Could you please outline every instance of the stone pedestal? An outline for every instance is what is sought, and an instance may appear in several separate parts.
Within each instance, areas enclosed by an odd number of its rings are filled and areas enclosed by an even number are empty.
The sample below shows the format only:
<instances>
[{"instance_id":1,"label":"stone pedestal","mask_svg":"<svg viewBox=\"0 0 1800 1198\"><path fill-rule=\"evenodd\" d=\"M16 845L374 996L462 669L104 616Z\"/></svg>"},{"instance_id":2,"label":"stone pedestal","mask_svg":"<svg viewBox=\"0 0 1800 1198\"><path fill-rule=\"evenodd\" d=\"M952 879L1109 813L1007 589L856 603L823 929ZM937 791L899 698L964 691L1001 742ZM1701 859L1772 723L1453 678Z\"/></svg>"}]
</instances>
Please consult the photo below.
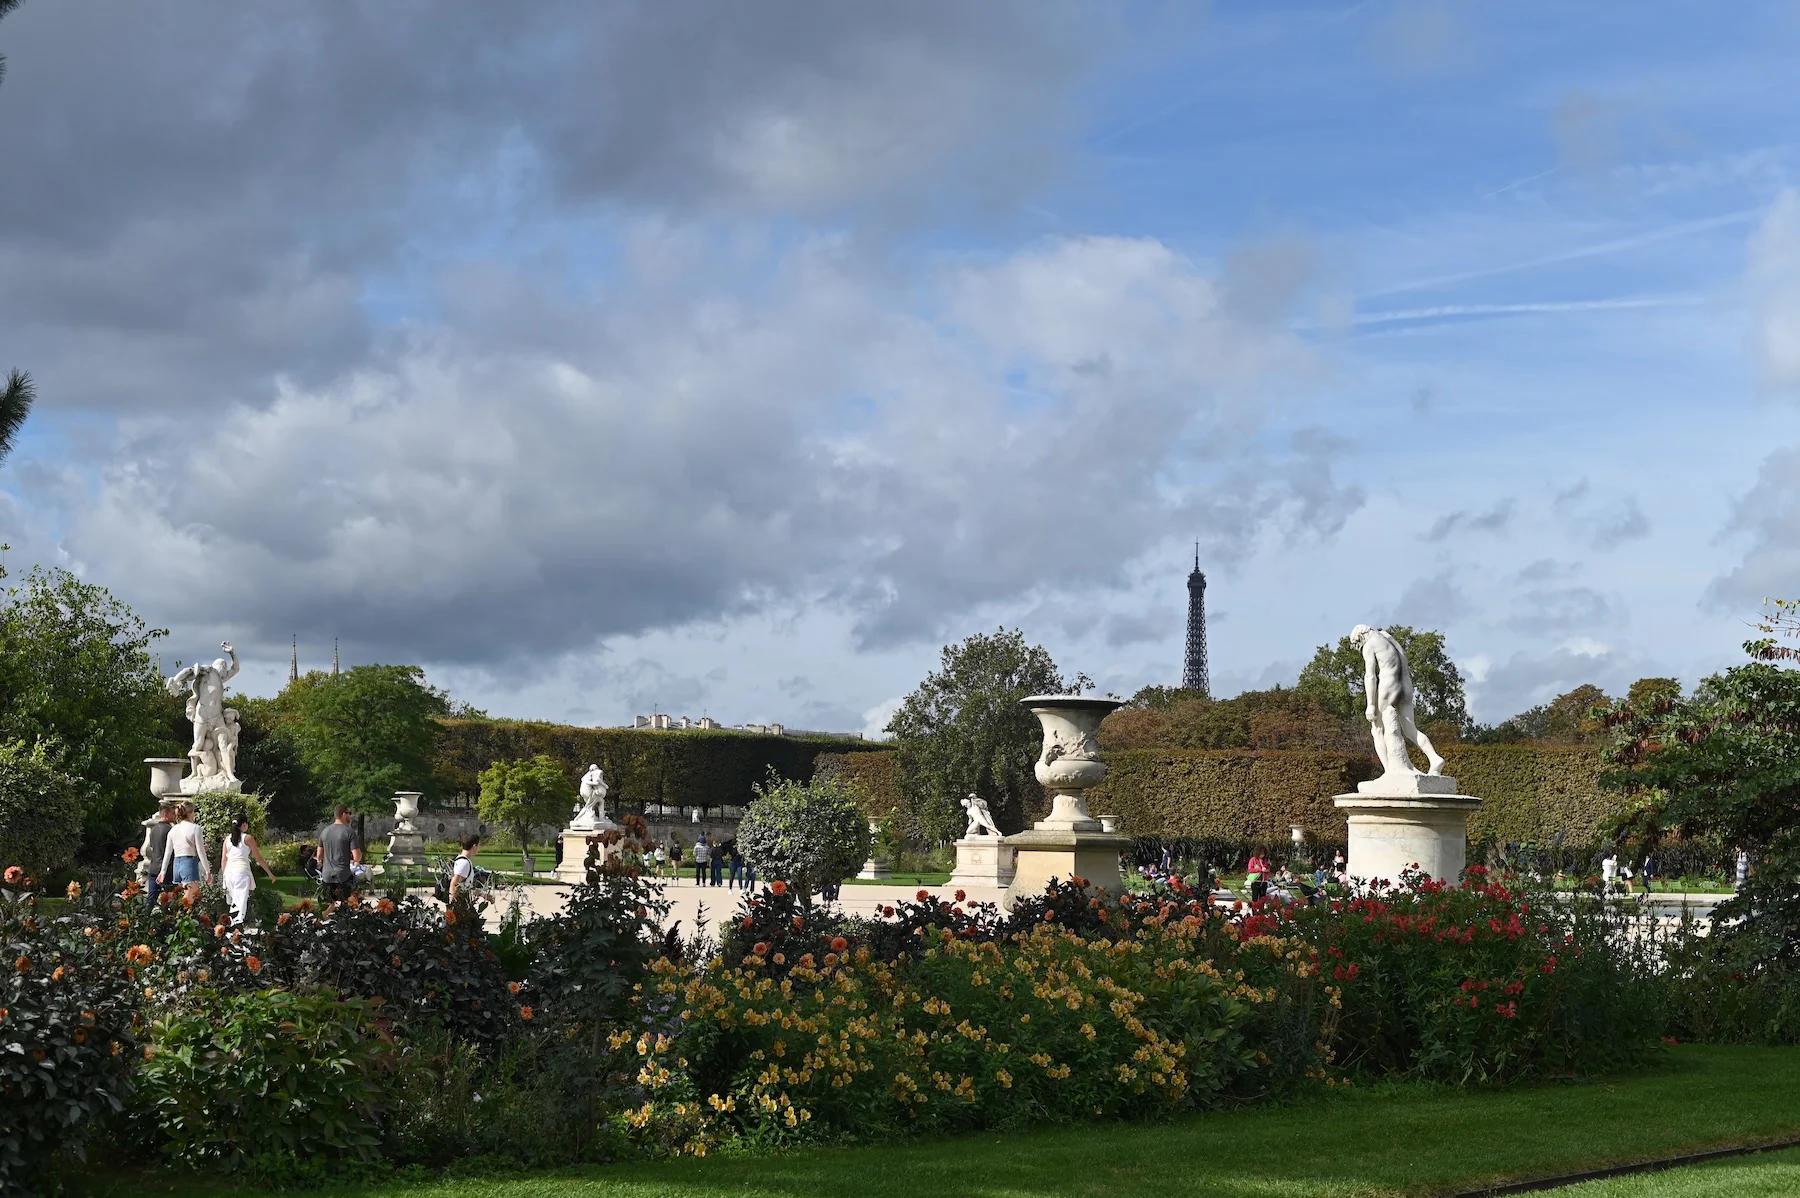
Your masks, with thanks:
<instances>
[{"instance_id":1,"label":"stone pedestal","mask_svg":"<svg viewBox=\"0 0 1800 1198\"><path fill-rule=\"evenodd\" d=\"M871 846L870 855L857 875L859 880L888 880L892 873L890 863L881 856L882 851L879 840L880 828L877 821L870 820L868 826L871 836Z\"/></svg>"},{"instance_id":2,"label":"stone pedestal","mask_svg":"<svg viewBox=\"0 0 1800 1198\"><path fill-rule=\"evenodd\" d=\"M390 835L383 863L384 871L396 869L423 869L426 864L424 850L425 838L411 820L419 811L420 792L395 792L396 823Z\"/></svg>"},{"instance_id":3,"label":"stone pedestal","mask_svg":"<svg viewBox=\"0 0 1800 1198\"><path fill-rule=\"evenodd\" d=\"M562 858L554 873L558 880L575 884L586 880L586 859L590 839L598 838L611 831L622 831L621 826L610 819L602 818L593 827L565 828L561 833ZM617 846L601 845L600 850L600 859L605 860L607 856L617 851Z\"/></svg>"},{"instance_id":4,"label":"stone pedestal","mask_svg":"<svg viewBox=\"0 0 1800 1198\"><path fill-rule=\"evenodd\" d=\"M1015 859L1017 850L999 837L982 836L961 838L955 842L957 856L955 869L947 884L951 888L981 887L988 888L1005 888L1012 882L1015 874Z\"/></svg>"},{"instance_id":5,"label":"stone pedestal","mask_svg":"<svg viewBox=\"0 0 1800 1198\"><path fill-rule=\"evenodd\" d=\"M1456 793L1456 780L1442 775L1389 775L1359 784L1357 793L1335 796L1333 805L1346 813L1348 824L1347 871L1352 878L1370 881L1380 878L1398 885L1403 872L1413 868L1450 883L1458 882L1466 862L1468 818L1480 807L1480 798Z\"/></svg>"},{"instance_id":6,"label":"stone pedestal","mask_svg":"<svg viewBox=\"0 0 1800 1198\"><path fill-rule=\"evenodd\" d=\"M1117 893L1123 889L1118 857L1130 846L1130 837L1102 832L1077 832L1034 828L1006 838L1006 843L1017 850L1014 875L1007 891L1008 907L1019 898L1042 894L1051 879L1084 878L1094 890Z\"/></svg>"}]
</instances>

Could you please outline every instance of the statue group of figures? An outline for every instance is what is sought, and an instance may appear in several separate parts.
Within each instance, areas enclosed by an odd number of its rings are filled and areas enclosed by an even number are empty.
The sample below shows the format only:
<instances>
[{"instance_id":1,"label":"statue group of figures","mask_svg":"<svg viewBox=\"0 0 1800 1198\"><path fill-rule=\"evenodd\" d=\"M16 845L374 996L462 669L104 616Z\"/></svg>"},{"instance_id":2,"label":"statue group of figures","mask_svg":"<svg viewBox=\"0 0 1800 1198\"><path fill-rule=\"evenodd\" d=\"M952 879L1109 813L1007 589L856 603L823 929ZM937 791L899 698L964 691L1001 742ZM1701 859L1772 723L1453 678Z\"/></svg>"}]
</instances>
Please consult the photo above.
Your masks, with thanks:
<instances>
[{"instance_id":1,"label":"statue group of figures","mask_svg":"<svg viewBox=\"0 0 1800 1198\"><path fill-rule=\"evenodd\" d=\"M186 715L193 725L193 742L188 754L191 770L181 785L185 792L235 788L240 784L235 772L240 728L239 711L224 704L226 684L239 673L239 661L231 643L221 642L226 655L209 663L196 663L182 669L164 682L171 696L186 696Z\"/></svg>"},{"instance_id":2,"label":"statue group of figures","mask_svg":"<svg viewBox=\"0 0 1800 1198\"><path fill-rule=\"evenodd\" d=\"M608 823L603 803L609 790L603 772L597 764L591 764L580 781L579 790L581 801L576 808L569 825L572 830L588 830L602 827Z\"/></svg>"},{"instance_id":3,"label":"statue group of figures","mask_svg":"<svg viewBox=\"0 0 1800 1198\"><path fill-rule=\"evenodd\" d=\"M998 837L1002 835L998 829L987 803L976 794L971 792L961 803L969 820L964 835L965 839L987 836Z\"/></svg>"}]
</instances>

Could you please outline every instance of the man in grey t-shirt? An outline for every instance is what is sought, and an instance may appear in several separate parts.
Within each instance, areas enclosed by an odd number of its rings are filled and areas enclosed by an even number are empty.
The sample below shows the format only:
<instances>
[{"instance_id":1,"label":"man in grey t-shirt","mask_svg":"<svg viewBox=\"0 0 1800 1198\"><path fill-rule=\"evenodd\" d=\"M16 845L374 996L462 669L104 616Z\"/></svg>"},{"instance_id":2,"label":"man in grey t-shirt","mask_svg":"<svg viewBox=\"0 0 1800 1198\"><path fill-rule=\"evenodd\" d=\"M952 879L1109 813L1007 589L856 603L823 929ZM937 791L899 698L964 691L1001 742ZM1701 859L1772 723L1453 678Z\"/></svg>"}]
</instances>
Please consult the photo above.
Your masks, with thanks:
<instances>
[{"instance_id":1,"label":"man in grey t-shirt","mask_svg":"<svg viewBox=\"0 0 1800 1198\"><path fill-rule=\"evenodd\" d=\"M362 851L354 845L354 834L350 825L351 811L346 807L338 807L334 822L326 827L320 835L320 874L325 900L330 901L341 901L349 897L354 887L353 865L362 862Z\"/></svg>"}]
</instances>

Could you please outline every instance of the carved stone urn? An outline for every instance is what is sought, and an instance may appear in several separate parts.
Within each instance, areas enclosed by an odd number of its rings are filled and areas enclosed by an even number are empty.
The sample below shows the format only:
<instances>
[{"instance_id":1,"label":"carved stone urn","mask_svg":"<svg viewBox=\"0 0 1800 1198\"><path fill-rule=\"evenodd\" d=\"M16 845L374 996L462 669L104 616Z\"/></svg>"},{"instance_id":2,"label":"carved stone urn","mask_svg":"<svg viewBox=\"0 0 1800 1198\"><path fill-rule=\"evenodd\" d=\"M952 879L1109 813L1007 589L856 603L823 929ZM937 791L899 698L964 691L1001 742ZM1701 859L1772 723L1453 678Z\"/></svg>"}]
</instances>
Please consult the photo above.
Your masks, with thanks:
<instances>
[{"instance_id":1,"label":"carved stone urn","mask_svg":"<svg viewBox=\"0 0 1800 1198\"><path fill-rule=\"evenodd\" d=\"M389 869L416 869L425 866L424 837L412 821L419 813L420 792L397 791L394 795L396 821L389 840L383 867Z\"/></svg>"},{"instance_id":2,"label":"carved stone urn","mask_svg":"<svg viewBox=\"0 0 1800 1198\"><path fill-rule=\"evenodd\" d=\"M1116 891L1123 886L1117 859L1129 843L1129 837L1107 829L1087 810L1085 792L1104 780L1108 769L1098 755L1097 738L1102 719L1122 704L1115 700L1075 695L1033 695L1020 702L1038 717L1044 737L1033 769L1037 780L1051 793L1051 811L1030 829L1005 838L1004 843L1016 850L1014 875L1006 893L1008 906L1021 897L1041 892L1052 878L1082 878L1098 889Z\"/></svg>"}]
</instances>

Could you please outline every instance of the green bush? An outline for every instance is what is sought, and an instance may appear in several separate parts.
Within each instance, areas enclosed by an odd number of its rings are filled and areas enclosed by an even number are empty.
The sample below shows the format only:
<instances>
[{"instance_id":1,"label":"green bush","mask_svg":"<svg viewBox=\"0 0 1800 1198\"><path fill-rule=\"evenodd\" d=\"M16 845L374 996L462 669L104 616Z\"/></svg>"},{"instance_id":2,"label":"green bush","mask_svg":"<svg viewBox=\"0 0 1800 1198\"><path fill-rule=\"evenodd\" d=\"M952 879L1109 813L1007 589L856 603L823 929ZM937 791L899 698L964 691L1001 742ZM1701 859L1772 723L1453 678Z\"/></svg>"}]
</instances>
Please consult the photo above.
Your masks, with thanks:
<instances>
[{"instance_id":1,"label":"green bush","mask_svg":"<svg viewBox=\"0 0 1800 1198\"><path fill-rule=\"evenodd\" d=\"M816 759L823 753L847 753L880 747L853 738L781 736L722 730L672 730L589 728L536 722L483 719L441 719L433 762L434 789L438 795L478 795L480 772L497 760L527 758L545 753L559 761L571 779L580 776L591 762L601 765L610 784L609 804L692 803L711 805L748 805L755 786L771 772L805 782L813 777Z\"/></svg>"},{"instance_id":2,"label":"green bush","mask_svg":"<svg viewBox=\"0 0 1800 1198\"><path fill-rule=\"evenodd\" d=\"M148 1058L138 1073L133 1106L170 1162L187 1166L209 1163L265 1174L296 1158L319 1157L344 1167L376 1161L385 1081L395 1061L395 1046L369 1004L328 991L265 990L199 995L199 1001L165 1015L154 1024Z\"/></svg>"},{"instance_id":3,"label":"green bush","mask_svg":"<svg viewBox=\"0 0 1800 1198\"><path fill-rule=\"evenodd\" d=\"M212 866L217 869L217 854L229 833L232 819L240 815L248 820L250 834L261 843L267 835L267 800L258 794L218 791L208 791L191 796L186 800L193 809L193 820L201 827L209 854L213 857Z\"/></svg>"},{"instance_id":4,"label":"green bush","mask_svg":"<svg viewBox=\"0 0 1800 1198\"><path fill-rule=\"evenodd\" d=\"M261 850L272 871L278 875L296 875L300 873L300 841L285 841L273 844L262 844L259 839Z\"/></svg>"},{"instance_id":5,"label":"green bush","mask_svg":"<svg viewBox=\"0 0 1800 1198\"><path fill-rule=\"evenodd\" d=\"M34 876L47 878L70 868L79 844L84 816L80 782L60 770L41 742L29 745L19 739L0 742L0 867L18 865Z\"/></svg>"},{"instance_id":6,"label":"green bush","mask_svg":"<svg viewBox=\"0 0 1800 1198\"><path fill-rule=\"evenodd\" d=\"M756 797L738 826L738 847L762 877L772 882L780 879L797 889L803 898L858 872L873 843L867 820L849 787L837 780L825 779L805 784L774 778L758 787Z\"/></svg>"},{"instance_id":7,"label":"green bush","mask_svg":"<svg viewBox=\"0 0 1800 1198\"><path fill-rule=\"evenodd\" d=\"M1482 806L1470 820L1471 841L1547 843L1560 832L1565 844L1589 846L1603 842L1608 823L1623 805L1622 796L1601 786L1602 763L1598 749L1591 746L1500 744L1445 746L1445 773L1457 779L1459 791L1482 798Z\"/></svg>"},{"instance_id":8,"label":"green bush","mask_svg":"<svg viewBox=\"0 0 1800 1198\"><path fill-rule=\"evenodd\" d=\"M104 893L77 896L54 918L41 911L36 899L0 896L0 1067L0 1193L40 1193L36 1184L55 1166L58 1153L82 1156L100 1122L122 1109L132 1063L138 1056L136 1029L139 989L120 962L126 947L112 915L119 902Z\"/></svg>"}]
</instances>

